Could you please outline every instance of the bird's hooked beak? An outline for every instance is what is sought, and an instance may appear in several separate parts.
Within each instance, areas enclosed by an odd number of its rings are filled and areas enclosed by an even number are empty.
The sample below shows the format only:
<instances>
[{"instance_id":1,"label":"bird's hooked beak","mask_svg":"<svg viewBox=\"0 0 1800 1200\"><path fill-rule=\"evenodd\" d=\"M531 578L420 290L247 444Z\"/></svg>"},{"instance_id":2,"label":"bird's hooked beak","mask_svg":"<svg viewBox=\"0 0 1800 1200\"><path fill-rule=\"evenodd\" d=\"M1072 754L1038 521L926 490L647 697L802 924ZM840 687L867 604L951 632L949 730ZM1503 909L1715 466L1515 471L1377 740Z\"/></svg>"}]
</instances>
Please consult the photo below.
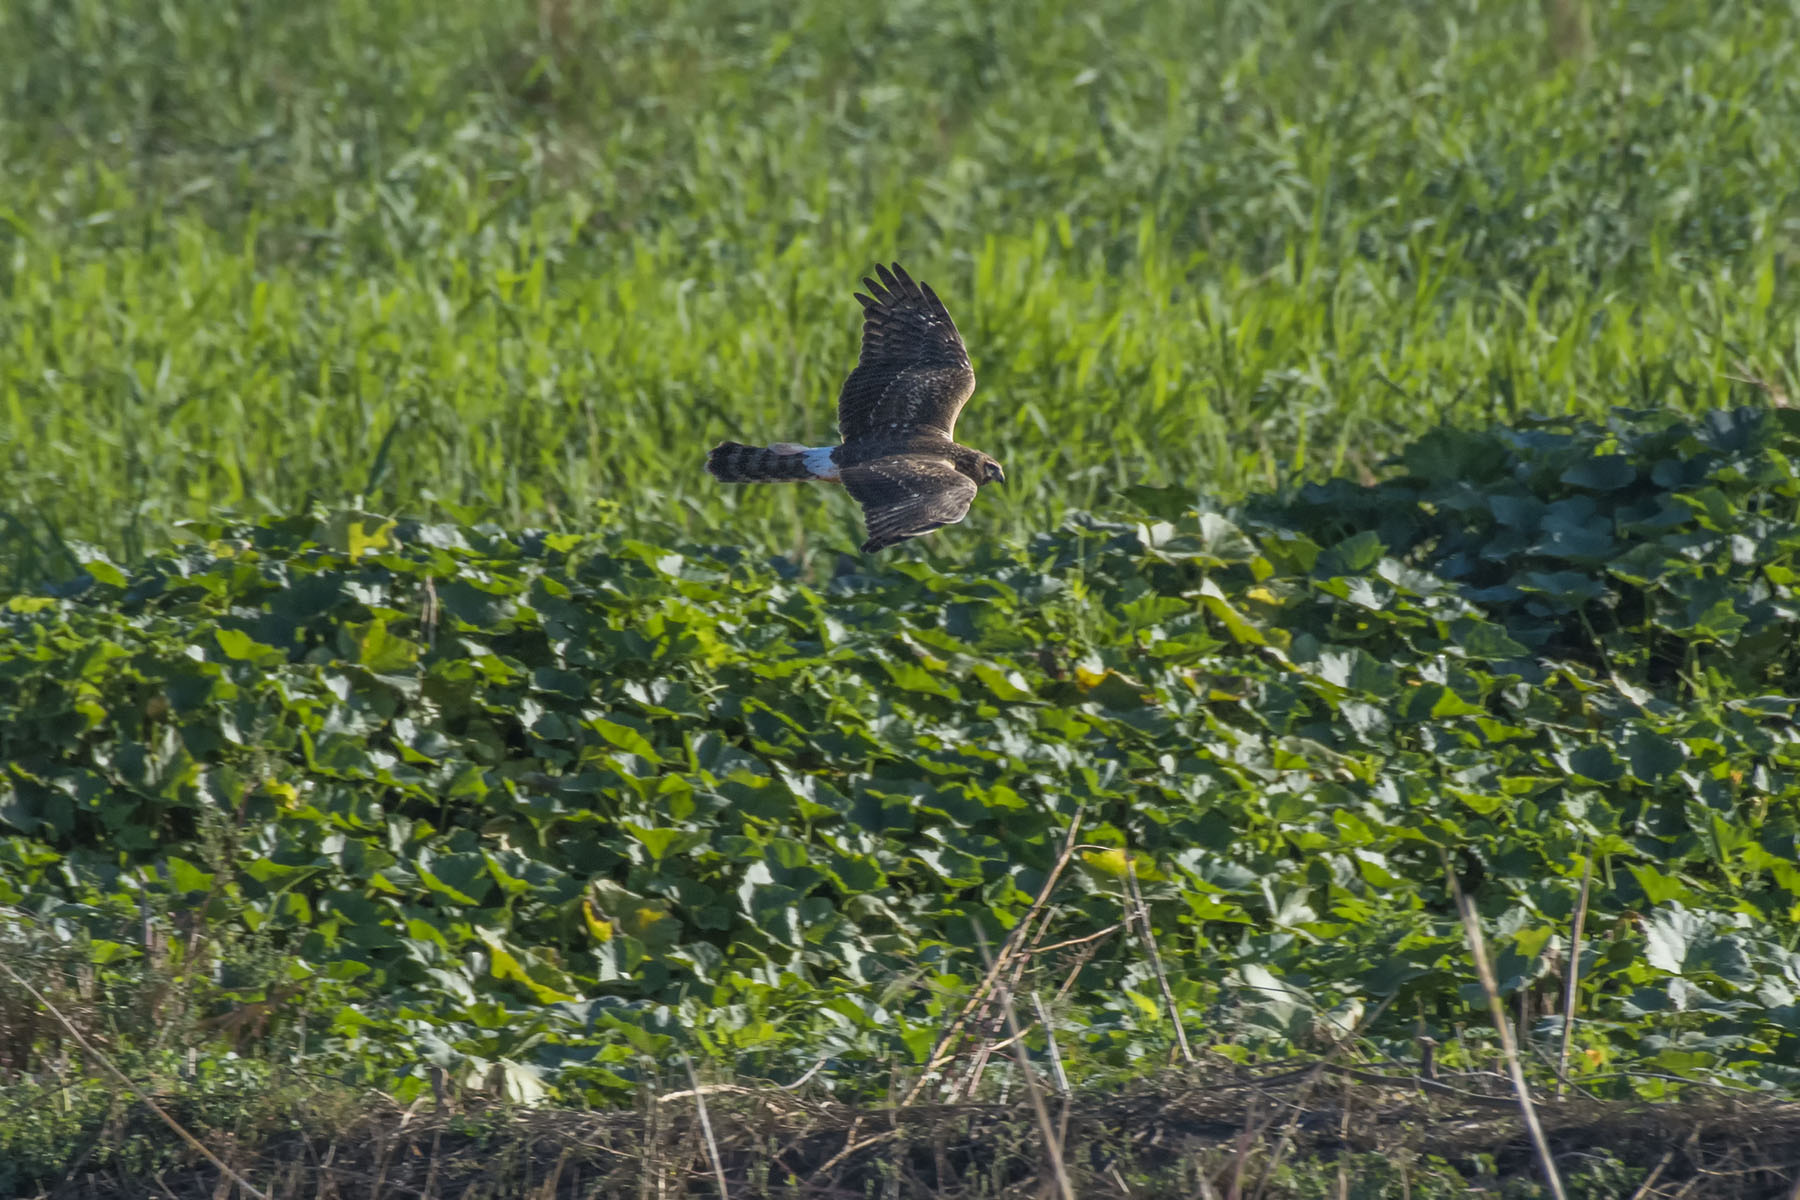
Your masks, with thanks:
<instances>
[{"instance_id":1,"label":"bird's hooked beak","mask_svg":"<svg viewBox=\"0 0 1800 1200\"><path fill-rule=\"evenodd\" d=\"M1006 480L1003 470L999 464L996 462L990 465L988 473L990 482L995 482L1004 485Z\"/></svg>"}]
</instances>

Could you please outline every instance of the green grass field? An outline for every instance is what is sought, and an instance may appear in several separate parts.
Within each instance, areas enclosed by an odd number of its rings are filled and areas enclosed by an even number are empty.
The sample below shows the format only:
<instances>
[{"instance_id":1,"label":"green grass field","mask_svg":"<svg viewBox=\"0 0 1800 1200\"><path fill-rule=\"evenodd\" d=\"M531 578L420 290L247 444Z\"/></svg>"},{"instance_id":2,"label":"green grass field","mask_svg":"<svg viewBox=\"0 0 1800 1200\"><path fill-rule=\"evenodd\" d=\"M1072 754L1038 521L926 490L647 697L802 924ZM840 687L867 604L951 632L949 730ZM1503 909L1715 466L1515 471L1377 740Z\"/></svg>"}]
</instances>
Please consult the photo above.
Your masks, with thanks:
<instances>
[{"instance_id":1,"label":"green grass field","mask_svg":"<svg viewBox=\"0 0 1800 1200\"><path fill-rule=\"evenodd\" d=\"M284 1198L365 1185L440 1091L431 1147L401 1151L413 1193L433 1191L441 1134L459 1194L587 1194L537 1177L532 1138L598 1139L593 1126L505 1107L633 1108L608 1176L622 1189L784 1186L775 1130L851 1192L977 1196L1015 1191L1052 1161L1020 1081L1070 1078L1081 1194L1323 1196L1537 1195L1495 1029L1453 893L1465 888L1485 932L1506 1017L1578 1195L1788 1196L1800 1171L1765 1104L1800 1095L1800 418L1800 4L1654 3L896 3L22 0L0 6L0 967L0 1189L125 1197L167 1169L186 1200L215 1182L98 1056ZM712 442L830 439L836 389L855 358L860 276L896 258L943 294L981 380L957 433L1007 465L964 524L870 559L851 502L830 489L725 489L700 468ZM682 1054L718 1092L727 1164L651 1113L690 1083ZM926 1114L943 1123L852 1155L861 1122ZM1366 1119L1356 1192L1319 1130ZM1188 1112L1166 1149L1120 1151L1150 1110ZM993 979L1015 997L1029 1072L1007 1050ZM314 1141L343 1134L348 1174L329 1179ZM1423 1037L1448 1093L1419 1096ZM1266 1112L1312 1113L1299 1143Z\"/></svg>"},{"instance_id":2,"label":"green grass field","mask_svg":"<svg viewBox=\"0 0 1800 1200\"><path fill-rule=\"evenodd\" d=\"M1303 476L1363 473L1417 429L1631 405L1695 410L1794 386L1800 77L1792 4L1600 4L1592 59L1559 63L1538 13L1507 4L1116 4L889 4L308 3L279 6L23 0L0 11L0 429L12 533L86 540L129 555L163 542L175 519L287 511L309 495L413 512L440 505L558 529L670 521L692 534L790 551L852 544L852 507L793 489L724 495L696 467L712 439L828 438L837 386L855 357L857 280L876 262L899 258L943 292L969 343L981 383L964 435L1006 462L1014 488L981 504L956 547L1039 528L1070 508L1107 507L1123 482L1173 483L1227 499Z\"/></svg>"}]
</instances>

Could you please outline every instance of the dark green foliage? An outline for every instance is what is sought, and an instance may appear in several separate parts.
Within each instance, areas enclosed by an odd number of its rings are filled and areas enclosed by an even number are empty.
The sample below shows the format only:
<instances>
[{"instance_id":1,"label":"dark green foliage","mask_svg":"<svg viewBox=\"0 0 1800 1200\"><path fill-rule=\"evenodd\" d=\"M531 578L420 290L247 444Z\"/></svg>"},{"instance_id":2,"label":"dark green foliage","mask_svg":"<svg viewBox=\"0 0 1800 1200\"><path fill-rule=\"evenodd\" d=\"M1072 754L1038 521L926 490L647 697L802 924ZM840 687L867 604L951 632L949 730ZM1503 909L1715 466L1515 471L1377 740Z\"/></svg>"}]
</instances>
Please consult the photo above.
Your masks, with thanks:
<instances>
[{"instance_id":1,"label":"dark green foliage","mask_svg":"<svg viewBox=\"0 0 1800 1200\"><path fill-rule=\"evenodd\" d=\"M1395 997L1371 1035L1383 1046L1486 1021L1443 881L1447 852L1487 918L1507 993L1554 993L1584 862L1597 863L1575 1069L1604 1091L1621 1066L1789 1089L1800 1052L1795 726L1800 420L1777 410L1426 437L1406 452L1407 475L1372 487L1335 483L1234 516L1187 512L1166 492L1137 496L1170 520L1079 521L946 573L916 554L845 560L829 579L718 547L399 522L351 511L190 529L191 543L128 570L96 558L69 584L17 593L0 610L0 905L126 961L143 952L130 934L141 911L199 915L246 947L202 999L225 1010L282 977L308 982L308 1023L276 1004L269 1038L303 1038L313 1062L366 1069L410 1095L430 1062L516 1096L617 1096L651 1057L689 1046L747 1072L786 1077L824 1055L838 1087L875 1091L918 1063L980 969L976 926L992 941L1021 919L1078 810L1089 845L1057 891L1054 937L1078 938L1118 921L1125 850L1135 857L1189 1035L1235 1055L1291 1052L1338 1004ZM1077 1073L1109 1072L1168 1050L1168 1018L1139 950L1115 937L1075 974L1058 1036ZM1039 964L1052 988L1069 959Z\"/></svg>"}]
</instances>

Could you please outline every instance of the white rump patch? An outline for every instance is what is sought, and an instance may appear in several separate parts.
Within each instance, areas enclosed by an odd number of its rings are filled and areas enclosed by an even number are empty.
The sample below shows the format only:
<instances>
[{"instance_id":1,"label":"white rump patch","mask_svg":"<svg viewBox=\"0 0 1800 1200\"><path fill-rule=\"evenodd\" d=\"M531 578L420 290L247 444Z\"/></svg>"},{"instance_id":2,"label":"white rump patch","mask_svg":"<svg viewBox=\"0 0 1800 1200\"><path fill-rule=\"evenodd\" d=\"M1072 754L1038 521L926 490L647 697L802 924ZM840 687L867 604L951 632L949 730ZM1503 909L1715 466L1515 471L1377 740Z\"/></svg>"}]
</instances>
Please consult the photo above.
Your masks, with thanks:
<instances>
[{"instance_id":1,"label":"white rump patch","mask_svg":"<svg viewBox=\"0 0 1800 1200\"><path fill-rule=\"evenodd\" d=\"M835 447L821 447L819 448L804 448L800 451L809 472L817 479L828 482L841 482L840 467L830 458Z\"/></svg>"},{"instance_id":2,"label":"white rump patch","mask_svg":"<svg viewBox=\"0 0 1800 1200\"><path fill-rule=\"evenodd\" d=\"M774 454L785 457L800 455L808 471L816 479L828 482L840 482L840 469L830 456L835 447L812 448L800 443L781 442L772 444L767 448Z\"/></svg>"}]
</instances>

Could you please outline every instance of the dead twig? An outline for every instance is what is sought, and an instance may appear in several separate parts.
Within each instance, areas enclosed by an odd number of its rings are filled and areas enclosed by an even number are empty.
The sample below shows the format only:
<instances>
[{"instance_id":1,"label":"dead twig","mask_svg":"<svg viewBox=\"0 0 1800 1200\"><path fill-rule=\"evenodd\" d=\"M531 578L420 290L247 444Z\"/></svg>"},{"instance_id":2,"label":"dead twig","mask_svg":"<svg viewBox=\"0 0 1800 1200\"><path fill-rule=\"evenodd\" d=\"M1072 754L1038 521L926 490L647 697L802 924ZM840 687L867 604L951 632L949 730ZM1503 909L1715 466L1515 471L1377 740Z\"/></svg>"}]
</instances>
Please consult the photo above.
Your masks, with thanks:
<instances>
[{"instance_id":1,"label":"dead twig","mask_svg":"<svg viewBox=\"0 0 1800 1200\"><path fill-rule=\"evenodd\" d=\"M845 1147L812 1172L815 1178L824 1176L839 1164L854 1154L896 1137L901 1133L899 1129L890 1129L870 1136L859 1141L847 1141Z\"/></svg>"},{"instance_id":2,"label":"dead twig","mask_svg":"<svg viewBox=\"0 0 1800 1200\"><path fill-rule=\"evenodd\" d=\"M1008 1031L1013 1041L1013 1055L1029 1098L1062 1200L1076 1200L1063 1160L1060 1139L1056 1136L1043 1095L1026 1054L1010 993L1002 992L1000 999ZM986 939L977 920L974 927L984 958L988 952Z\"/></svg>"},{"instance_id":3,"label":"dead twig","mask_svg":"<svg viewBox=\"0 0 1800 1200\"><path fill-rule=\"evenodd\" d=\"M1675 1152L1675 1148L1671 1147L1663 1155L1632 1195L1630 1200L1642 1200L1654 1194L1653 1189L1656 1182L1671 1161Z\"/></svg>"},{"instance_id":4,"label":"dead twig","mask_svg":"<svg viewBox=\"0 0 1800 1200\"><path fill-rule=\"evenodd\" d=\"M1579 963L1584 926L1588 908L1593 869L1593 861L1590 853L1586 858L1583 877L1573 922L1565 979L1561 1041L1557 1067L1558 1081L1557 1096L1560 1100L1564 1095L1578 999Z\"/></svg>"},{"instance_id":5,"label":"dead twig","mask_svg":"<svg viewBox=\"0 0 1800 1200\"><path fill-rule=\"evenodd\" d=\"M1081 972L1097 953L1100 945L1099 941L1091 941L1080 949L1075 958L1074 964L1053 997L1053 1001L1060 1001L1073 987L1079 978ZM1112 926L1112 931L1116 931L1124 926L1120 925Z\"/></svg>"},{"instance_id":6,"label":"dead twig","mask_svg":"<svg viewBox=\"0 0 1800 1200\"><path fill-rule=\"evenodd\" d=\"M690 1058L684 1053L681 1057L689 1079L701 1129L719 1190L720 1200L729 1200L729 1191L726 1177L706 1106L703 1092Z\"/></svg>"},{"instance_id":7,"label":"dead twig","mask_svg":"<svg viewBox=\"0 0 1800 1200\"><path fill-rule=\"evenodd\" d=\"M1441 1081L1420 1076L1391 1076L1337 1064L1324 1064L1322 1069L1329 1073L1369 1083L1420 1090L1452 1098L1468 1104L1511 1111L1517 1108L1517 1098L1493 1096L1454 1087ZM1289 1077L1302 1075L1306 1072L1290 1072ZM1270 1080L1260 1080L1265 1086Z\"/></svg>"},{"instance_id":8,"label":"dead twig","mask_svg":"<svg viewBox=\"0 0 1800 1200\"><path fill-rule=\"evenodd\" d=\"M134 1093L142 1103L188 1145L256 1200L268 1200L267 1194L258 1189L215 1154L184 1127L177 1122L141 1088L132 1081L102 1052L92 1045L72 1022L34 987L1 961L0 969L58 1021L78 1047L124 1087Z\"/></svg>"},{"instance_id":9,"label":"dead twig","mask_svg":"<svg viewBox=\"0 0 1800 1200\"><path fill-rule=\"evenodd\" d=\"M1197 1061L1186 1038L1179 1009L1161 961L1149 915L1141 894L1132 857L1126 854L1126 875L1131 909L1137 918L1142 938L1173 1026L1177 1043L1184 1063L1191 1066Z\"/></svg>"},{"instance_id":10,"label":"dead twig","mask_svg":"<svg viewBox=\"0 0 1800 1200\"><path fill-rule=\"evenodd\" d=\"M829 1054L821 1056L809 1069L798 1078L789 1084L778 1085L783 1091L793 1091L797 1090L814 1077L826 1064L829 1060Z\"/></svg>"},{"instance_id":11,"label":"dead twig","mask_svg":"<svg viewBox=\"0 0 1800 1200\"><path fill-rule=\"evenodd\" d=\"M1035 946L1028 952L1034 955L1048 953L1052 951L1083 945L1109 936L1124 927L1124 922L1119 922L1090 934L1045 946Z\"/></svg>"},{"instance_id":12,"label":"dead twig","mask_svg":"<svg viewBox=\"0 0 1800 1200\"><path fill-rule=\"evenodd\" d=\"M903 1108L915 1102L927 1082L952 1056L951 1046L999 983L1001 972L1009 966L1013 957L1024 942L1030 927L1047 905L1060 876L1075 852L1084 809L1079 807L1071 819L1062 848L1038 895L1024 917L1010 933L979 984L958 1014L938 1037L923 1069L900 1103Z\"/></svg>"},{"instance_id":13,"label":"dead twig","mask_svg":"<svg viewBox=\"0 0 1800 1200\"><path fill-rule=\"evenodd\" d=\"M1061 1058L1053 1027L1046 1008L1039 994L1033 990L1031 998L1037 1021L1044 1031L1059 1095L1066 1100L1071 1094L1071 1088Z\"/></svg>"},{"instance_id":14,"label":"dead twig","mask_svg":"<svg viewBox=\"0 0 1800 1200\"><path fill-rule=\"evenodd\" d=\"M1255 1192L1255 1200L1260 1200L1275 1178L1278 1170L1292 1146L1305 1108L1305 1102L1318 1080L1333 1064L1333 1060L1348 1049L1361 1029L1373 1024L1393 1001L1391 994L1382 1000L1373 1011L1365 1014L1336 1041L1332 1043L1326 1053L1303 1080L1300 1086L1300 1097L1292 1104L1292 1111Z\"/></svg>"},{"instance_id":15,"label":"dead twig","mask_svg":"<svg viewBox=\"0 0 1800 1200\"><path fill-rule=\"evenodd\" d=\"M1472 902L1462 890L1446 853L1442 862L1458 909L1481 986L1488 998L1491 1015L1500 1040L1521 1113L1531 1138L1540 1169L1555 1200L1566 1200L1566 1195L1526 1080L1518 1050L1487 952L1479 920Z\"/></svg>"}]
</instances>

